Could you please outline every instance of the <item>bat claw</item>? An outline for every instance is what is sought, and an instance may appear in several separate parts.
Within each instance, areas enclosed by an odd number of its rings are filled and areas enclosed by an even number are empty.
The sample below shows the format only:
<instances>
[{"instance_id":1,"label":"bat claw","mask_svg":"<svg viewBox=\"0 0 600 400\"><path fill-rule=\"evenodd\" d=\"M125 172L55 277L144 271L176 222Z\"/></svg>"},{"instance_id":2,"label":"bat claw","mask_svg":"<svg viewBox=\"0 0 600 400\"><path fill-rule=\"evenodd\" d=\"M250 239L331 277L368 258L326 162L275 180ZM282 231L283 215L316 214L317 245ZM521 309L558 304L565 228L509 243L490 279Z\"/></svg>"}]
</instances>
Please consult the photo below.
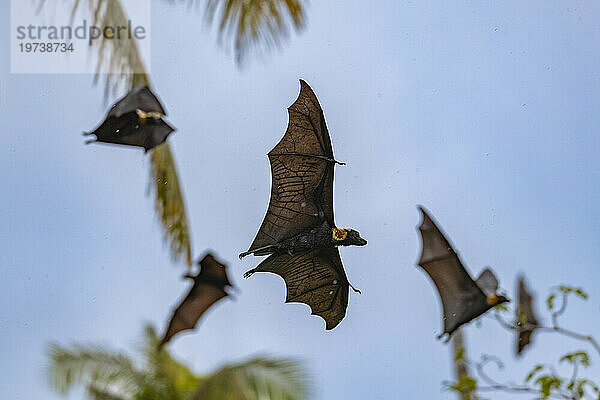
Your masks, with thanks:
<instances>
[{"instance_id":1,"label":"bat claw","mask_svg":"<svg viewBox=\"0 0 600 400\"><path fill-rule=\"evenodd\" d=\"M255 269L251 269L253 270L250 270L244 273L243 277L247 279L248 278L256 272Z\"/></svg>"},{"instance_id":2,"label":"bat claw","mask_svg":"<svg viewBox=\"0 0 600 400\"><path fill-rule=\"evenodd\" d=\"M97 141L96 139L92 139L85 141L86 146L88 144L89 144L93 143Z\"/></svg>"},{"instance_id":3,"label":"bat claw","mask_svg":"<svg viewBox=\"0 0 600 400\"><path fill-rule=\"evenodd\" d=\"M340 162L336 160L334 162L339 165L343 166L348 165L344 162Z\"/></svg>"},{"instance_id":4,"label":"bat claw","mask_svg":"<svg viewBox=\"0 0 600 400\"><path fill-rule=\"evenodd\" d=\"M238 256L240 260L244 258L246 256L252 253L250 252L243 252L238 255Z\"/></svg>"}]
</instances>

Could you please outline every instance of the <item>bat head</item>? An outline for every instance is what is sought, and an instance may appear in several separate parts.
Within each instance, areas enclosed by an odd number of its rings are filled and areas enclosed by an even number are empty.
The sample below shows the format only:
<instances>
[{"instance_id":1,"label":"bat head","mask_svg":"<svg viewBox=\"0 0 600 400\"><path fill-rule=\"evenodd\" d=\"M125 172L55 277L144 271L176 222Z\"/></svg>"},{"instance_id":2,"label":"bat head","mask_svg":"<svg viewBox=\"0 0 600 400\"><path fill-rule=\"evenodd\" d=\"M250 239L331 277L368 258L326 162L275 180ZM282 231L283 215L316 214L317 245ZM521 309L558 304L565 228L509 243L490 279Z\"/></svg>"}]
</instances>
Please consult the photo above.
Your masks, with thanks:
<instances>
[{"instance_id":1,"label":"bat head","mask_svg":"<svg viewBox=\"0 0 600 400\"><path fill-rule=\"evenodd\" d=\"M336 232L334 232L334 238L336 241L336 245L348 246L352 245L357 246L363 246L367 244L367 241L361 237L358 231L351 229L343 229L333 228L339 231L343 231L344 234L336 236Z\"/></svg>"},{"instance_id":2,"label":"bat head","mask_svg":"<svg viewBox=\"0 0 600 400\"><path fill-rule=\"evenodd\" d=\"M503 295L499 294L492 294L488 295L486 300L487 300L488 305L493 306L497 306L497 305L505 303L510 302L510 299L509 299Z\"/></svg>"}]
</instances>

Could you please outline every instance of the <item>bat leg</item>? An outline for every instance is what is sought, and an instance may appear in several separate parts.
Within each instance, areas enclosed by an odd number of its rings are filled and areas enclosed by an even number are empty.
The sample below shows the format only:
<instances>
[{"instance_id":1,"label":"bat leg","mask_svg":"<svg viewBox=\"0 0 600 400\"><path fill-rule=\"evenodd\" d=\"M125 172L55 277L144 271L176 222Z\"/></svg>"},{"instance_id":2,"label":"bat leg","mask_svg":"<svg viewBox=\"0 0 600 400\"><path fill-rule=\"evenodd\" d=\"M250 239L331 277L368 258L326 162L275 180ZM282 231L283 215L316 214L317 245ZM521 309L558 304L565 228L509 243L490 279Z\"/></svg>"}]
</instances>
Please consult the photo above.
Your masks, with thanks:
<instances>
[{"instance_id":1,"label":"bat leg","mask_svg":"<svg viewBox=\"0 0 600 400\"><path fill-rule=\"evenodd\" d=\"M239 259L241 259L248 255L253 254L257 256L266 255L274 252L277 244L273 245L269 245L256 249L247 251L239 254Z\"/></svg>"},{"instance_id":2,"label":"bat leg","mask_svg":"<svg viewBox=\"0 0 600 400\"><path fill-rule=\"evenodd\" d=\"M350 282L349 285L353 290L353 291L358 293L361 294L363 293L358 289L354 287Z\"/></svg>"}]
</instances>

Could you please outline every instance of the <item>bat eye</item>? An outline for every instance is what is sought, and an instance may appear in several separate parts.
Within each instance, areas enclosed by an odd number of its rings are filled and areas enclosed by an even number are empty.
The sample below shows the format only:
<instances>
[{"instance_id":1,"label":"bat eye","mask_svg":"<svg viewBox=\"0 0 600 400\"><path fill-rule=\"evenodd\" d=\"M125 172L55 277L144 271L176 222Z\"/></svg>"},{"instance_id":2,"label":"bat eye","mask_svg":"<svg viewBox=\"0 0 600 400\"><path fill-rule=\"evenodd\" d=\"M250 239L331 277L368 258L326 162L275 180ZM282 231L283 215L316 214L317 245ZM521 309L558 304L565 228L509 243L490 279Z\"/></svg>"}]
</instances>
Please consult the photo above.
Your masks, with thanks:
<instances>
[{"instance_id":1,"label":"bat eye","mask_svg":"<svg viewBox=\"0 0 600 400\"><path fill-rule=\"evenodd\" d=\"M337 280L333 280L333 284L336 285L338 281Z\"/></svg>"},{"instance_id":2,"label":"bat eye","mask_svg":"<svg viewBox=\"0 0 600 400\"><path fill-rule=\"evenodd\" d=\"M330 291L329 294L332 295L333 293L333 291Z\"/></svg>"}]
</instances>

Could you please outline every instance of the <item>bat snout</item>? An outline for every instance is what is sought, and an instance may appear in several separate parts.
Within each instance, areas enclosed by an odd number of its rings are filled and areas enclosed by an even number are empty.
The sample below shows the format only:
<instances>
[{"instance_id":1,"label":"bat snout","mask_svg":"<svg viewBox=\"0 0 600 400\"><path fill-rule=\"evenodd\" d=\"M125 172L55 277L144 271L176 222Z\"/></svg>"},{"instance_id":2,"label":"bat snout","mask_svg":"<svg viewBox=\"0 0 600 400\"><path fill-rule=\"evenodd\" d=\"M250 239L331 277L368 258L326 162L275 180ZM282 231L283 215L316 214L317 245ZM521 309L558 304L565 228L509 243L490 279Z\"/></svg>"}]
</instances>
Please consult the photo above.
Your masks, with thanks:
<instances>
[{"instance_id":1,"label":"bat snout","mask_svg":"<svg viewBox=\"0 0 600 400\"><path fill-rule=\"evenodd\" d=\"M361 237L358 240L358 244L356 245L361 246L365 246L367 244L367 240L366 240Z\"/></svg>"}]
</instances>

